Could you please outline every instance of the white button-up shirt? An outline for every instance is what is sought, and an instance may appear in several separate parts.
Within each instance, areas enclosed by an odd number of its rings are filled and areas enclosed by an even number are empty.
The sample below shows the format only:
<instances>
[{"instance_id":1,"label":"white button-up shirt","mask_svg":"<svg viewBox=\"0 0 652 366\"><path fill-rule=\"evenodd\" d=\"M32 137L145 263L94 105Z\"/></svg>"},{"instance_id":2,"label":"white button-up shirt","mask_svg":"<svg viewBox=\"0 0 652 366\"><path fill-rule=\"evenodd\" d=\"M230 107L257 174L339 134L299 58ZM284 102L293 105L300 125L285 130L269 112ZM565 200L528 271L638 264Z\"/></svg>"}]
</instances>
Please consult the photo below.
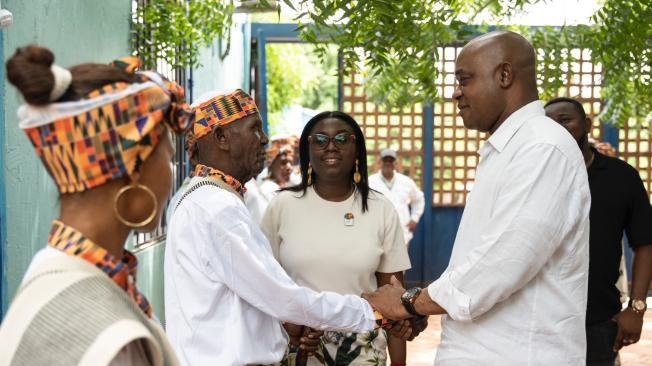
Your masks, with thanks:
<instances>
[{"instance_id":1,"label":"white button-up shirt","mask_svg":"<svg viewBox=\"0 0 652 366\"><path fill-rule=\"evenodd\" d=\"M414 181L409 177L395 171L391 181L387 181L380 171L369 177L369 187L380 192L392 202L398 214L402 227L406 243L409 243L414 234L408 229L407 224L411 221L418 222L423 213L425 204L423 192L419 189Z\"/></svg>"},{"instance_id":2,"label":"white button-up shirt","mask_svg":"<svg viewBox=\"0 0 652 366\"><path fill-rule=\"evenodd\" d=\"M586 365L585 317L587 291L590 195L586 169L580 149L567 131L545 115L541 102L535 101L523 107L510 116L486 142L479 151L481 158L477 171L475 184L464 211L449 264L442 276L428 287L430 297L448 312L442 321L442 338L435 364L440 366L489 365Z\"/></svg>"},{"instance_id":3,"label":"white button-up shirt","mask_svg":"<svg viewBox=\"0 0 652 366\"><path fill-rule=\"evenodd\" d=\"M371 306L358 296L348 295L344 296L330 292L319 293L295 284L274 258L268 241L250 215L242 201L236 194L214 186L204 186L187 195L172 214L168 229L165 257L165 299L166 329L170 342L182 364L195 366L208 365L224 366L274 363L282 360L288 341L287 336L281 325L281 320L310 326L314 328L358 332L373 330L375 322ZM201 178L193 178L185 189L189 189Z\"/></svg>"}]
</instances>

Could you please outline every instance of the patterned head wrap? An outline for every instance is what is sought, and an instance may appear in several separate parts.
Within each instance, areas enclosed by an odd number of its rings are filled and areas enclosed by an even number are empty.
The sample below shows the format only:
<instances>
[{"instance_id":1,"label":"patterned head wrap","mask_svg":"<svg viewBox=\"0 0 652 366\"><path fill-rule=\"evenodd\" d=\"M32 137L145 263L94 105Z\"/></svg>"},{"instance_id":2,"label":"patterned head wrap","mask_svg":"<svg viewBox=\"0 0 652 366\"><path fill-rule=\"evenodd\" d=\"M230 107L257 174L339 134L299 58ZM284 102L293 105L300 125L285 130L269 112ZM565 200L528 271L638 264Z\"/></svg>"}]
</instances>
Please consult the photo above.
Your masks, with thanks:
<instances>
[{"instance_id":1,"label":"patterned head wrap","mask_svg":"<svg viewBox=\"0 0 652 366\"><path fill-rule=\"evenodd\" d=\"M253 98L240 89L238 89L226 94L222 93L195 104L192 108L195 113L192 125L192 127L186 135L187 149L192 155L192 149L196 141L213 131L213 129L219 126L224 126L248 116L259 113Z\"/></svg>"},{"instance_id":2,"label":"patterned head wrap","mask_svg":"<svg viewBox=\"0 0 652 366\"><path fill-rule=\"evenodd\" d=\"M271 166L277 157L281 155L286 155L291 161L294 156L294 150L292 146L288 144L284 145L276 144L271 144L267 149L266 153L267 161L267 166Z\"/></svg>"},{"instance_id":3,"label":"patterned head wrap","mask_svg":"<svg viewBox=\"0 0 652 366\"><path fill-rule=\"evenodd\" d=\"M82 192L139 170L140 166L153 151L166 127L164 123L175 132L183 132L191 120L192 112L185 102L182 88L154 72L136 73L140 80L132 84L121 82L112 83L91 92L84 98L78 101L53 103L43 107L24 105L19 108L20 127L25 131L46 168L55 181L61 193ZM114 66L133 73L140 63L136 57L127 57L114 62Z\"/></svg>"}]
</instances>

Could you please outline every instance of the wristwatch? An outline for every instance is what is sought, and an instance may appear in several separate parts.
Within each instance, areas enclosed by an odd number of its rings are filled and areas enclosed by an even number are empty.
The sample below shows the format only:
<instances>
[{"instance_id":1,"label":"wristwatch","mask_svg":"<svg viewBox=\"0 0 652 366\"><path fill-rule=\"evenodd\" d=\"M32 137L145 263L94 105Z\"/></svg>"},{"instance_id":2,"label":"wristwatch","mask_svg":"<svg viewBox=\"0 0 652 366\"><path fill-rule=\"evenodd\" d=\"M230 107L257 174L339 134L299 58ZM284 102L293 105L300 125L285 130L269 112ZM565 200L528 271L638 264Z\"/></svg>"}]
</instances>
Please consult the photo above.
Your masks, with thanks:
<instances>
[{"instance_id":1,"label":"wristwatch","mask_svg":"<svg viewBox=\"0 0 652 366\"><path fill-rule=\"evenodd\" d=\"M645 300L637 299L630 299L629 306L636 314L643 315L647 309L647 305Z\"/></svg>"},{"instance_id":2,"label":"wristwatch","mask_svg":"<svg viewBox=\"0 0 652 366\"><path fill-rule=\"evenodd\" d=\"M415 309L414 304L416 300L420 294L422 289L418 287L413 287L405 291L401 297L401 301L407 312L414 316L421 317L422 315L418 313Z\"/></svg>"}]
</instances>

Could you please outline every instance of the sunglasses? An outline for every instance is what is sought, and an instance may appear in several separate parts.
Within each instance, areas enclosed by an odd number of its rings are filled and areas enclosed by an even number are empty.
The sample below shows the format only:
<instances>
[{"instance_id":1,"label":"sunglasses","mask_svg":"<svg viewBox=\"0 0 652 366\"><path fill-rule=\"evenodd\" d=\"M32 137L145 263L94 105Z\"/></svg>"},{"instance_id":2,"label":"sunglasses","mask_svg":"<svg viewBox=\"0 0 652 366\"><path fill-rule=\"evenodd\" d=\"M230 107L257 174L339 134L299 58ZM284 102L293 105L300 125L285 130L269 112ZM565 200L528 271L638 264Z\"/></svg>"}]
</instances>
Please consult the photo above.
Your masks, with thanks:
<instances>
[{"instance_id":1,"label":"sunglasses","mask_svg":"<svg viewBox=\"0 0 652 366\"><path fill-rule=\"evenodd\" d=\"M324 134L314 134L309 136L309 141L317 148L322 150L327 148L332 141L337 148L343 148L350 144L356 140L355 135L347 132L343 132L331 137Z\"/></svg>"}]
</instances>

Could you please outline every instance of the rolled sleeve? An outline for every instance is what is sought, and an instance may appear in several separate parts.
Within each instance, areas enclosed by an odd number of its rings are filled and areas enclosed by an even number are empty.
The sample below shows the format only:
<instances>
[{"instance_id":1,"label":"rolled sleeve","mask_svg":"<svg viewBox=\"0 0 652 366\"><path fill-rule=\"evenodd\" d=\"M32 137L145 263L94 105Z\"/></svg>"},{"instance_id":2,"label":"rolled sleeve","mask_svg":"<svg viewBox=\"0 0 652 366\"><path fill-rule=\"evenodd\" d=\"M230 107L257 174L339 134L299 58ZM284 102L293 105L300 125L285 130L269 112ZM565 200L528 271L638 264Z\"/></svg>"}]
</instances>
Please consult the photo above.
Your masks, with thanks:
<instances>
[{"instance_id":1,"label":"rolled sleeve","mask_svg":"<svg viewBox=\"0 0 652 366\"><path fill-rule=\"evenodd\" d=\"M411 264L405 241L403 230L397 212L389 201L385 199L384 210L384 216L385 222L382 240L383 254L377 272L384 273L393 273L407 270L411 268Z\"/></svg>"},{"instance_id":2,"label":"rolled sleeve","mask_svg":"<svg viewBox=\"0 0 652 366\"><path fill-rule=\"evenodd\" d=\"M450 278L450 273L444 273L440 278L429 285L427 289L430 298L446 311L451 318L457 321L471 321L471 299L454 285Z\"/></svg>"}]
</instances>

